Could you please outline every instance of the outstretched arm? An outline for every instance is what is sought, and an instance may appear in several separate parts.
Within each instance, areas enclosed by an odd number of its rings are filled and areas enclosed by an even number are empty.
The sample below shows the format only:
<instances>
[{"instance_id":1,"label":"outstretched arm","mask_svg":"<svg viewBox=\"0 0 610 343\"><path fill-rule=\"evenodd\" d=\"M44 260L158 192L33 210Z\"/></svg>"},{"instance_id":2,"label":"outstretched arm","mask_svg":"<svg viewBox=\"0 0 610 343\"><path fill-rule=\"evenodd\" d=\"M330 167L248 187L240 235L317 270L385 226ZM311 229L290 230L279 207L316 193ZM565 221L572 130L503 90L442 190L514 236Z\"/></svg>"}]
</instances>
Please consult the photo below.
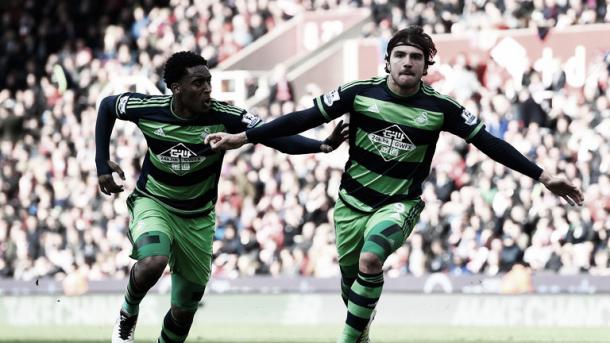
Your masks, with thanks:
<instances>
[{"instance_id":1,"label":"outstretched arm","mask_svg":"<svg viewBox=\"0 0 610 343\"><path fill-rule=\"evenodd\" d=\"M323 141L312 139L299 135L294 135L286 137L281 137L270 140L266 140L261 142L263 144L285 153L294 155L299 154L317 153L322 152L326 153L331 152L338 148L341 144L348 136L347 123L340 121L329 136Z\"/></svg>"},{"instance_id":2,"label":"outstretched arm","mask_svg":"<svg viewBox=\"0 0 610 343\"><path fill-rule=\"evenodd\" d=\"M291 136L315 127L320 125L326 121L324 117L317 107L312 107L308 109L291 113L278 118L270 122L237 134L215 133L206 136L204 142L210 144L213 150L224 150L237 148L248 142L256 143L265 142L280 137Z\"/></svg>"},{"instance_id":3,"label":"outstretched arm","mask_svg":"<svg viewBox=\"0 0 610 343\"><path fill-rule=\"evenodd\" d=\"M520 153L511 145L505 141L494 136L485 130L481 130L474 136L470 142L487 155L496 161L510 168L541 182L554 194L563 198L572 206L576 204L581 205L584 199L582 192L575 186L571 184L565 179L555 176L550 175Z\"/></svg>"},{"instance_id":4,"label":"outstretched arm","mask_svg":"<svg viewBox=\"0 0 610 343\"><path fill-rule=\"evenodd\" d=\"M116 163L109 160L109 147L112 130L116 119L113 113L113 108L116 97L106 97L101 101L97 116L95 132L96 153L95 160L98 177L98 182L101 191L105 194L118 193L123 191L123 186L117 185L112 178L112 171L117 172L122 179L125 180L124 172Z\"/></svg>"}]
</instances>

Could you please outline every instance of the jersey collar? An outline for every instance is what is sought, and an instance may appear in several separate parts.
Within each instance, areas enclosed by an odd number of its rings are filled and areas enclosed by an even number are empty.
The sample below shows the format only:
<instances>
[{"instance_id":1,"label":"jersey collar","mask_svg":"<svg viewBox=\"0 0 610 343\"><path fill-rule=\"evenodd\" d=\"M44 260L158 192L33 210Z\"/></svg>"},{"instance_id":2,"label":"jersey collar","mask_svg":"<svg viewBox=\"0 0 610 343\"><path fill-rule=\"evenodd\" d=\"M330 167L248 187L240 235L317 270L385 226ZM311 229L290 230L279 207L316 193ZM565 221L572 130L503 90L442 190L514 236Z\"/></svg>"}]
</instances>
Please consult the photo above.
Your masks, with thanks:
<instances>
[{"instance_id":1,"label":"jersey collar","mask_svg":"<svg viewBox=\"0 0 610 343\"><path fill-rule=\"evenodd\" d=\"M402 99L408 99L412 98L417 95L422 91L422 81L420 79L418 91L416 93L406 96L400 95L391 90L388 84L389 79L390 75L386 75L386 81L383 83L385 88L390 95L397 98Z\"/></svg>"}]
</instances>

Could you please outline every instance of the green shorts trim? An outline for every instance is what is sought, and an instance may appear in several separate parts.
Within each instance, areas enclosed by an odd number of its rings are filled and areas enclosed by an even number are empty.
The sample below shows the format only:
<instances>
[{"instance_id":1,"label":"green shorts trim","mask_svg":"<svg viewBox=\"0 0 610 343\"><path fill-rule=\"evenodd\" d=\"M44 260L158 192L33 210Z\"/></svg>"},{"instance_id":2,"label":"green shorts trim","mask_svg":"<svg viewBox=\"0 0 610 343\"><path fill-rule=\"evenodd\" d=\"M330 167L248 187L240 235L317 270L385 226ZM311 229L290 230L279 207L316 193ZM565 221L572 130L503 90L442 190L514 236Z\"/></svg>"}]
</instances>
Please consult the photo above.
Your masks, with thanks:
<instances>
[{"instance_id":1,"label":"green shorts trim","mask_svg":"<svg viewBox=\"0 0 610 343\"><path fill-rule=\"evenodd\" d=\"M200 217L184 218L170 211L153 199L131 193L127 201L130 217L129 237L132 243L132 258L139 260L151 256L168 256L170 267L173 273L178 273L185 279L196 284L205 285L209 279L211 269L212 245L215 228L215 215L214 211Z\"/></svg>"}]
</instances>

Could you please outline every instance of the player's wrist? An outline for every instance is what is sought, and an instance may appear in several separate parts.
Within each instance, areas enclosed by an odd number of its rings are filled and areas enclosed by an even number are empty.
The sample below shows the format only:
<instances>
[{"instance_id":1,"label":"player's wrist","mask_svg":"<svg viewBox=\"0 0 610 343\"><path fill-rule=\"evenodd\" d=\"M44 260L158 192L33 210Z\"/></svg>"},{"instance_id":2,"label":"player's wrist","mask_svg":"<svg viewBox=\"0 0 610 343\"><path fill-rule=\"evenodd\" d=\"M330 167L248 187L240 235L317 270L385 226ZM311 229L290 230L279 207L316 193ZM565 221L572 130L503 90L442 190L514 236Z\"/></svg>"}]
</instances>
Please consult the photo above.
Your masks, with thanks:
<instances>
[{"instance_id":1,"label":"player's wrist","mask_svg":"<svg viewBox=\"0 0 610 343\"><path fill-rule=\"evenodd\" d=\"M107 160L105 159L97 159L96 157L95 161L96 169L98 177L104 175L111 174L112 170L109 165Z\"/></svg>"},{"instance_id":2,"label":"player's wrist","mask_svg":"<svg viewBox=\"0 0 610 343\"><path fill-rule=\"evenodd\" d=\"M246 144L250 142L246 132L243 132L238 135L240 145L241 144Z\"/></svg>"},{"instance_id":3,"label":"player's wrist","mask_svg":"<svg viewBox=\"0 0 610 343\"><path fill-rule=\"evenodd\" d=\"M546 171L543 171L537 180L546 186L549 184L552 178L551 177Z\"/></svg>"}]
</instances>

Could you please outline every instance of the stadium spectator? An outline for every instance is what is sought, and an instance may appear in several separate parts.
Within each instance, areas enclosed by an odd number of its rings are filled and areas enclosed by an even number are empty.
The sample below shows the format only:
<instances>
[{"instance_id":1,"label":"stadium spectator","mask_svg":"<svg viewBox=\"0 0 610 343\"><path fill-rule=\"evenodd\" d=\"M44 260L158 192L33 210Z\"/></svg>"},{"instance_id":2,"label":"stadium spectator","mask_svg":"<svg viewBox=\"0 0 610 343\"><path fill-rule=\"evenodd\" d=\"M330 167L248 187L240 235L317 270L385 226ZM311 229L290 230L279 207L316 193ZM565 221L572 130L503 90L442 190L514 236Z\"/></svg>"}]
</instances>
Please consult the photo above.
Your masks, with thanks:
<instances>
[{"instance_id":1,"label":"stadium spectator","mask_svg":"<svg viewBox=\"0 0 610 343\"><path fill-rule=\"evenodd\" d=\"M286 70L285 66L280 64L274 68L273 77L269 94L269 103L277 102L281 104L289 101L294 102L294 91L292 83L287 79Z\"/></svg>"}]
</instances>

